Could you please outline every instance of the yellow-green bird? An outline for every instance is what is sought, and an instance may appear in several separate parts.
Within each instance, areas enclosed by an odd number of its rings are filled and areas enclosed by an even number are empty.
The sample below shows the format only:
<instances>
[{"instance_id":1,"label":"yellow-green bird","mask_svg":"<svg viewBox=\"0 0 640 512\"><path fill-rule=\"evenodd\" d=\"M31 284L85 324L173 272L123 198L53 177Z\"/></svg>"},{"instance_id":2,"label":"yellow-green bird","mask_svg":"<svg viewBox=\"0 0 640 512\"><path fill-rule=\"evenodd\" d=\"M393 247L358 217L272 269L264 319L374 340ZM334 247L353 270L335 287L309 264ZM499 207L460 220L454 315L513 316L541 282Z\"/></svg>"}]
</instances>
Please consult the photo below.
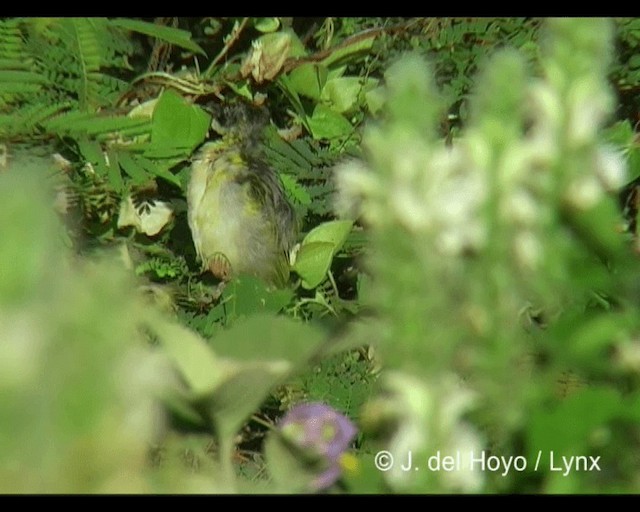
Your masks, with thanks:
<instances>
[{"instance_id":1,"label":"yellow-green bird","mask_svg":"<svg viewBox=\"0 0 640 512\"><path fill-rule=\"evenodd\" d=\"M289 254L297 235L297 224L294 210L288 201L278 174L261 159L259 149L259 136L264 125L264 113L260 119L248 106L237 105L222 109L221 119L216 120L217 130L223 134L221 138L203 145L192 160L190 180L187 193L188 219L197 255L202 264L202 271L208 270L219 279L227 281L239 274L251 274L274 286L283 287L289 279Z\"/></svg>"}]
</instances>

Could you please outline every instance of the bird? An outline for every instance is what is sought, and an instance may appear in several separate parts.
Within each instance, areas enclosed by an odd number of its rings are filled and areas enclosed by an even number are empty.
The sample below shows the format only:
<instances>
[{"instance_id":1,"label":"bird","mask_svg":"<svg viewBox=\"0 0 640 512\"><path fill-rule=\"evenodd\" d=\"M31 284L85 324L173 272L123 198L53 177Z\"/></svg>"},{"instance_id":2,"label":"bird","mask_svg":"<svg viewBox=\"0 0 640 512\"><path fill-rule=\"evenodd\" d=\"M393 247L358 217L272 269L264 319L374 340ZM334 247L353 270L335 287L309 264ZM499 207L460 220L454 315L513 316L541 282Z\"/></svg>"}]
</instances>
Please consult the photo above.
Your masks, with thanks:
<instances>
[{"instance_id":1,"label":"bird","mask_svg":"<svg viewBox=\"0 0 640 512\"><path fill-rule=\"evenodd\" d=\"M262 132L269 114L241 103L215 108L212 126L221 137L205 142L194 154L191 164L191 173L187 189L187 204L188 222L202 273L208 271L225 283L242 274L248 274L259 278L269 285L278 288L285 286L288 281L290 272L289 257L298 233L298 223L294 209L287 197L278 174L264 159L260 148Z\"/></svg>"}]
</instances>

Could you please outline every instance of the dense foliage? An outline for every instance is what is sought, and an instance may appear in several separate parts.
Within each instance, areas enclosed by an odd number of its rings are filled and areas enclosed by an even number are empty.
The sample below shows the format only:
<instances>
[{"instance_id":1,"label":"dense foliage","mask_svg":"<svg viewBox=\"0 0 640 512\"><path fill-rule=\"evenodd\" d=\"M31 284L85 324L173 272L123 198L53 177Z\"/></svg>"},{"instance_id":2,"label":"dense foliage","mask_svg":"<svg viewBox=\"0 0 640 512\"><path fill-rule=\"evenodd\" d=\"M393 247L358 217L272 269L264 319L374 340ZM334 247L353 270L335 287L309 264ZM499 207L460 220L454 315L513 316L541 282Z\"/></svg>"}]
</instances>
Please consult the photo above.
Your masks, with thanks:
<instances>
[{"instance_id":1,"label":"dense foliage","mask_svg":"<svg viewBox=\"0 0 640 512\"><path fill-rule=\"evenodd\" d=\"M634 492L640 488L640 334L636 225L640 169L637 133L640 25L637 19L353 18L29 18L0 19L0 404L0 491L11 492L543 493ZM216 136L216 115L226 106L267 107L271 120L258 142L263 160L277 171L301 226L287 287L276 289L251 276L239 276L223 287L199 267L187 221L186 193L194 151Z\"/></svg>"}]
</instances>

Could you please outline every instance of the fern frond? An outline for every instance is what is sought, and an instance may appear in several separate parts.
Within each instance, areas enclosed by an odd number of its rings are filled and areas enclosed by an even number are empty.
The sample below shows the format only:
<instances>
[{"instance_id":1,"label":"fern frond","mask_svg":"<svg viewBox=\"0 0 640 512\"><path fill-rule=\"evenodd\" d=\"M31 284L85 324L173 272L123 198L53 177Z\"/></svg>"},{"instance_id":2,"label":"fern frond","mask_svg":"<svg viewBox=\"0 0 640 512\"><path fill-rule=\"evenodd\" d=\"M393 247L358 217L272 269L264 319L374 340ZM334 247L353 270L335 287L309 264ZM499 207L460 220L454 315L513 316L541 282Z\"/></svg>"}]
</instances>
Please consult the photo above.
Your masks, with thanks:
<instances>
[{"instance_id":1,"label":"fern frond","mask_svg":"<svg viewBox=\"0 0 640 512\"><path fill-rule=\"evenodd\" d=\"M112 19L111 24L116 27L141 33L167 42L171 44L188 50L206 56L206 52L196 43L191 38L191 33L188 31L138 20L126 19Z\"/></svg>"},{"instance_id":2,"label":"fern frond","mask_svg":"<svg viewBox=\"0 0 640 512\"><path fill-rule=\"evenodd\" d=\"M150 120L143 118L134 118L118 116L105 116L98 114L73 110L53 117L43 122L45 129L53 133L75 135L73 136L86 135L94 136L105 135L116 135L122 132L135 130L137 133L150 131Z\"/></svg>"},{"instance_id":3,"label":"fern frond","mask_svg":"<svg viewBox=\"0 0 640 512\"><path fill-rule=\"evenodd\" d=\"M20 27L20 19L0 20L0 67L4 69L14 69L13 65L19 66L27 64L23 61L24 56L24 41Z\"/></svg>"},{"instance_id":4,"label":"fern frond","mask_svg":"<svg viewBox=\"0 0 640 512\"><path fill-rule=\"evenodd\" d=\"M118 93L124 84L120 83L120 87L113 87L119 82L106 80L100 69L112 66L114 40L114 36L109 27L109 21L105 18L70 18L59 20L59 28L57 32L62 46L68 50L61 61L66 63L66 67L60 69L72 80L65 83L73 85L68 89L75 89L81 110L92 111L100 107L111 103L114 97L114 93Z\"/></svg>"},{"instance_id":5,"label":"fern frond","mask_svg":"<svg viewBox=\"0 0 640 512\"><path fill-rule=\"evenodd\" d=\"M9 111L8 115L0 115L0 136L9 136L19 134L30 134L35 131L37 127L53 116L69 108L71 103L62 103L44 104L38 103L31 105L27 105L16 111ZM0 111L4 110L0 102Z\"/></svg>"},{"instance_id":6,"label":"fern frond","mask_svg":"<svg viewBox=\"0 0 640 512\"><path fill-rule=\"evenodd\" d=\"M100 136L121 130L141 131L140 124L124 118L99 118L91 114L111 106L127 85L125 81L108 73L117 70L130 69L126 58L134 51L123 30L113 26L107 18L26 18L0 21L0 114L10 115L12 119L0 118L0 134L30 135L38 124L46 131L57 134L83 133ZM81 112L90 115L83 118Z\"/></svg>"}]
</instances>

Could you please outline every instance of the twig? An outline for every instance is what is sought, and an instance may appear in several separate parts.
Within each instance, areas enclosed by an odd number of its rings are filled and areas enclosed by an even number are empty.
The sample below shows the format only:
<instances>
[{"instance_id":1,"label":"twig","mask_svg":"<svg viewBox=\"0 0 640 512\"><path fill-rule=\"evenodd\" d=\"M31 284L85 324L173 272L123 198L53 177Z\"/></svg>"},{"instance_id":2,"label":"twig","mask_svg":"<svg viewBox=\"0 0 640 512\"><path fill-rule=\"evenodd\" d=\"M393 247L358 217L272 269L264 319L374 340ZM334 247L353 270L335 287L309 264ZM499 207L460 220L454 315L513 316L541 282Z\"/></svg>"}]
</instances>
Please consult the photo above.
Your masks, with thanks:
<instances>
[{"instance_id":1,"label":"twig","mask_svg":"<svg viewBox=\"0 0 640 512\"><path fill-rule=\"evenodd\" d=\"M230 49L237 40L249 21L249 18L245 17L239 25L233 29L228 40L225 45L219 53L214 59L211 64L207 69L204 75L208 77L214 68L224 57L228 53Z\"/></svg>"},{"instance_id":2,"label":"twig","mask_svg":"<svg viewBox=\"0 0 640 512\"><path fill-rule=\"evenodd\" d=\"M415 20L408 20L410 21L400 23L390 27L384 27L372 28L364 30L347 38L337 45L315 53L315 54L306 57L292 58L286 60L281 71L285 73L305 63L322 61L333 53L341 49L370 38L374 38L385 33L389 34L405 30L415 24Z\"/></svg>"}]
</instances>

